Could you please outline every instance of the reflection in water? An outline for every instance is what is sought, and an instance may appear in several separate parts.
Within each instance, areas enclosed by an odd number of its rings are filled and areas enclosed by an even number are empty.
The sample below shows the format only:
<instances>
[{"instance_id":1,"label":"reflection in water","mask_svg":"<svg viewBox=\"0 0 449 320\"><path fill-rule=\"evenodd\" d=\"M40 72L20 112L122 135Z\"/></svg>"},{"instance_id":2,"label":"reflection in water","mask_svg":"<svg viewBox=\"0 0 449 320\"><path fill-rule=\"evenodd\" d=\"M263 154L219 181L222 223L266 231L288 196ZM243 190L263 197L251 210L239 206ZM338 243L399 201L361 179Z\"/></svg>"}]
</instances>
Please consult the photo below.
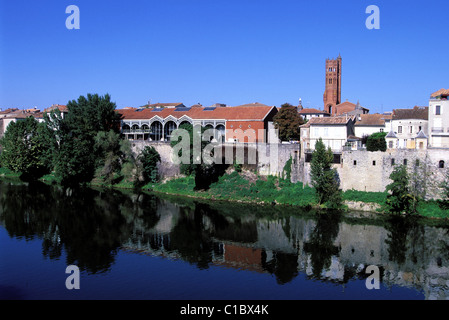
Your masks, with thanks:
<instances>
[{"instance_id":1,"label":"reflection in water","mask_svg":"<svg viewBox=\"0 0 449 320\"><path fill-rule=\"evenodd\" d=\"M75 264L90 274L107 272L113 268L117 254L122 250L183 260L204 270L214 265L235 268L274 275L278 284L283 285L289 283L301 273L312 279L343 284L353 280L366 278L365 270L368 265L377 265L381 268L382 282L385 286L401 285L411 287L424 292L426 298L449 298L449 239L448 228L433 226L401 217L386 219L356 219L334 213L324 214L302 213L293 208L285 208L216 203L205 204L199 201L162 198L149 194L128 194L112 190L81 189L69 196L60 188L39 183L31 185L0 183L0 221L11 237L30 240L42 239L42 254L49 259L60 259L64 253L68 264Z\"/></svg>"}]
</instances>

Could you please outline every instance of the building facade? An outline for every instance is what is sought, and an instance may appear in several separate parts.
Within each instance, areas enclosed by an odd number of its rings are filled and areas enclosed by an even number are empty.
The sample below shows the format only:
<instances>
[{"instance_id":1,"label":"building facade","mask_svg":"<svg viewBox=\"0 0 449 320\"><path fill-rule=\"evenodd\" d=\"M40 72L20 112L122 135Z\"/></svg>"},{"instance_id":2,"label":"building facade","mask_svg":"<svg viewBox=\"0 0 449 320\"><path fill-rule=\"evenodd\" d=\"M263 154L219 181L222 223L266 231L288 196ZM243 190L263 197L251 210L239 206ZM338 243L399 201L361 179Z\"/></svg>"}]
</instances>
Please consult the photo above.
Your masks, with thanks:
<instances>
[{"instance_id":1,"label":"building facade","mask_svg":"<svg viewBox=\"0 0 449 320\"><path fill-rule=\"evenodd\" d=\"M449 148L449 99L448 101L449 93L449 89L441 89L431 95L429 103L428 117L429 119L429 129L428 133L429 139L429 146L435 148Z\"/></svg>"},{"instance_id":2,"label":"building facade","mask_svg":"<svg viewBox=\"0 0 449 320\"><path fill-rule=\"evenodd\" d=\"M219 106L204 107L200 106L192 107L184 107L164 108L160 107L136 108L129 108L117 110L122 117L121 124L121 131L125 138L131 140L139 140L161 142L166 142L170 141L172 132L185 123L193 125L199 125L208 129L214 129L214 139L219 142L235 142L250 143L269 142L270 135L268 129L272 127L273 117L278 112L276 107L257 103L233 107Z\"/></svg>"}]
</instances>

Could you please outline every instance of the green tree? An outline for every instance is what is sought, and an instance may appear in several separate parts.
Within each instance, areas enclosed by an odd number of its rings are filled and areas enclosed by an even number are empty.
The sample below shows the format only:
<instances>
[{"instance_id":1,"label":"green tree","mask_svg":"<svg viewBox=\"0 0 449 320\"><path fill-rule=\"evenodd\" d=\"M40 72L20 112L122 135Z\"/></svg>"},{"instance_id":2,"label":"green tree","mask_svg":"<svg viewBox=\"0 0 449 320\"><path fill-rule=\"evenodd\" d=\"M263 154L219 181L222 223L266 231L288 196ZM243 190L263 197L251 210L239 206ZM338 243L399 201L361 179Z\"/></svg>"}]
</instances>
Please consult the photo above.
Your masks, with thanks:
<instances>
[{"instance_id":1,"label":"green tree","mask_svg":"<svg viewBox=\"0 0 449 320\"><path fill-rule=\"evenodd\" d=\"M52 147L52 135L44 123L40 123L32 117L29 117L24 120L20 120L10 123L4 136L0 141L2 148L2 152L0 156L1 165L13 171L22 173L21 179L29 181L36 180L51 171L52 163L51 153L49 151Z\"/></svg>"},{"instance_id":2,"label":"green tree","mask_svg":"<svg viewBox=\"0 0 449 320\"><path fill-rule=\"evenodd\" d=\"M281 106L278 113L274 116L273 120L275 128L279 130L279 137L281 141L300 140L300 130L299 126L304 124L304 120L295 107L290 104L286 103Z\"/></svg>"},{"instance_id":3,"label":"green tree","mask_svg":"<svg viewBox=\"0 0 449 320\"><path fill-rule=\"evenodd\" d=\"M328 207L334 209L341 207L342 201L342 193L339 187L339 181L338 174L335 169L332 168L333 158L334 158L331 148L326 149L321 137L316 143L311 162L311 180L317 196L318 204L327 204Z\"/></svg>"},{"instance_id":4,"label":"green tree","mask_svg":"<svg viewBox=\"0 0 449 320\"><path fill-rule=\"evenodd\" d=\"M130 148L129 141L122 139L119 133L114 132L112 129L107 132L103 131L98 132L95 138L94 150L98 156L96 166L97 170L96 176L104 178L104 181L109 184L113 183L114 177L120 173L122 166L129 158L131 151L127 149Z\"/></svg>"},{"instance_id":5,"label":"green tree","mask_svg":"<svg viewBox=\"0 0 449 320\"><path fill-rule=\"evenodd\" d=\"M418 200L416 196L411 193L409 185L409 175L407 171L407 167L404 165L397 165L389 176L392 181L386 188L387 193L388 192L385 208L387 212L395 214L400 214L404 213L408 215L411 214L416 213L416 211Z\"/></svg>"},{"instance_id":6,"label":"green tree","mask_svg":"<svg viewBox=\"0 0 449 320\"><path fill-rule=\"evenodd\" d=\"M379 151L385 152L387 148L386 139L385 140L386 134L385 132L376 132L378 133L374 133L368 137L366 141L366 145L367 151L372 151L370 152Z\"/></svg>"},{"instance_id":7,"label":"green tree","mask_svg":"<svg viewBox=\"0 0 449 320\"><path fill-rule=\"evenodd\" d=\"M203 136L206 130L206 128L189 124L182 124L177 131L176 129L172 134L171 146L174 148L175 152L178 151L178 157L183 160L180 166L181 173L188 175L194 175L195 179L195 189L200 190L208 189L211 183L218 181L218 178L223 175L228 165L215 163L215 151L213 148L208 155L207 152L210 141L203 141ZM204 161L207 156L210 161Z\"/></svg>"},{"instance_id":8,"label":"green tree","mask_svg":"<svg viewBox=\"0 0 449 320\"><path fill-rule=\"evenodd\" d=\"M159 178L158 173L158 169L157 165L161 160L160 154L157 151L153 146L146 146L142 151L137 160L142 164L142 175L144 184L149 183L156 183Z\"/></svg>"},{"instance_id":9,"label":"green tree","mask_svg":"<svg viewBox=\"0 0 449 320\"><path fill-rule=\"evenodd\" d=\"M99 165L103 163L105 154L103 148L96 148L95 138L99 132L106 132L113 131L118 133L120 116L115 110L116 104L111 102L109 94L101 97L97 94L88 94L87 97L81 96L77 101L73 100L67 104L68 112L64 119L57 121L58 129L57 133L59 144L55 157L55 168L56 174L60 179L62 184L68 186L74 186L88 182L92 180Z\"/></svg>"}]
</instances>

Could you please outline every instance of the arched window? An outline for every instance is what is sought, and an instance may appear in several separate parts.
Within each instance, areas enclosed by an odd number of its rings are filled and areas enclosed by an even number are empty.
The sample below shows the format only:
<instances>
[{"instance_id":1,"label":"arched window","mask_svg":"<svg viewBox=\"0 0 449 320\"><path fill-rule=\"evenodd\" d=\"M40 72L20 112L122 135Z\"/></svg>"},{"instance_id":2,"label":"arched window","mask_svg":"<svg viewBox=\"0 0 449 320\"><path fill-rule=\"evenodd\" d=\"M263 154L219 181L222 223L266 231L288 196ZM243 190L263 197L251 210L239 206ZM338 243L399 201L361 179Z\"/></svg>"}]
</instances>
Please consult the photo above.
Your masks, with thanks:
<instances>
[{"instance_id":1,"label":"arched window","mask_svg":"<svg viewBox=\"0 0 449 320\"><path fill-rule=\"evenodd\" d=\"M173 130L177 129L176 124L175 122L171 121L170 121L166 123L164 127L164 136L166 141L170 141L171 135Z\"/></svg>"},{"instance_id":2,"label":"arched window","mask_svg":"<svg viewBox=\"0 0 449 320\"><path fill-rule=\"evenodd\" d=\"M439 168L441 168L441 169L445 167L445 162L442 160L440 160L439 163Z\"/></svg>"},{"instance_id":3,"label":"arched window","mask_svg":"<svg viewBox=\"0 0 449 320\"><path fill-rule=\"evenodd\" d=\"M152 141L160 141L162 138L162 123L158 121L156 121L152 123L150 127L150 137Z\"/></svg>"},{"instance_id":4,"label":"arched window","mask_svg":"<svg viewBox=\"0 0 449 320\"><path fill-rule=\"evenodd\" d=\"M393 147L393 141L389 141L389 148L392 149Z\"/></svg>"}]
</instances>

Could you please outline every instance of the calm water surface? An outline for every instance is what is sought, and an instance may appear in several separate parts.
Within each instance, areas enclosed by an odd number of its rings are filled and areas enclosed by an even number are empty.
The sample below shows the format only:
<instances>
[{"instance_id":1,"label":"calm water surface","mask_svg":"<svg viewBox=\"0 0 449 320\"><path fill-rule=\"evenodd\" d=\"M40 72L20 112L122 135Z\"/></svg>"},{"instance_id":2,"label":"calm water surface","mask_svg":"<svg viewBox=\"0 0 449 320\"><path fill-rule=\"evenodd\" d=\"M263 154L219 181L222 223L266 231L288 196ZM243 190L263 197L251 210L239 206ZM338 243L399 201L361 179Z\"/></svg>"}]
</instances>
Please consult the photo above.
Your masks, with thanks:
<instances>
[{"instance_id":1,"label":"calm water surface","mask_svg":"<svg viewBox=\"0 0 449 320\"><path fill-rule=\"evenodd\" d=\"M347 299L449 299L449 230L447 226L400 218L360 217L358 213L339 215L302 212L294 208L266 207L220 203L208 203L187 199L105 190L87 189L68 196L59 188L42 184L28 186L18 183L0 182L0 299L105 299L196 300L251 299L260 300ZM80 290L66 290L65 282L68 276L65 272L67 265L76 265L81 269ZM368 290L365 285L368 265L379 266L381 281L380 290Z\"/></svg>"}]
</instances>

